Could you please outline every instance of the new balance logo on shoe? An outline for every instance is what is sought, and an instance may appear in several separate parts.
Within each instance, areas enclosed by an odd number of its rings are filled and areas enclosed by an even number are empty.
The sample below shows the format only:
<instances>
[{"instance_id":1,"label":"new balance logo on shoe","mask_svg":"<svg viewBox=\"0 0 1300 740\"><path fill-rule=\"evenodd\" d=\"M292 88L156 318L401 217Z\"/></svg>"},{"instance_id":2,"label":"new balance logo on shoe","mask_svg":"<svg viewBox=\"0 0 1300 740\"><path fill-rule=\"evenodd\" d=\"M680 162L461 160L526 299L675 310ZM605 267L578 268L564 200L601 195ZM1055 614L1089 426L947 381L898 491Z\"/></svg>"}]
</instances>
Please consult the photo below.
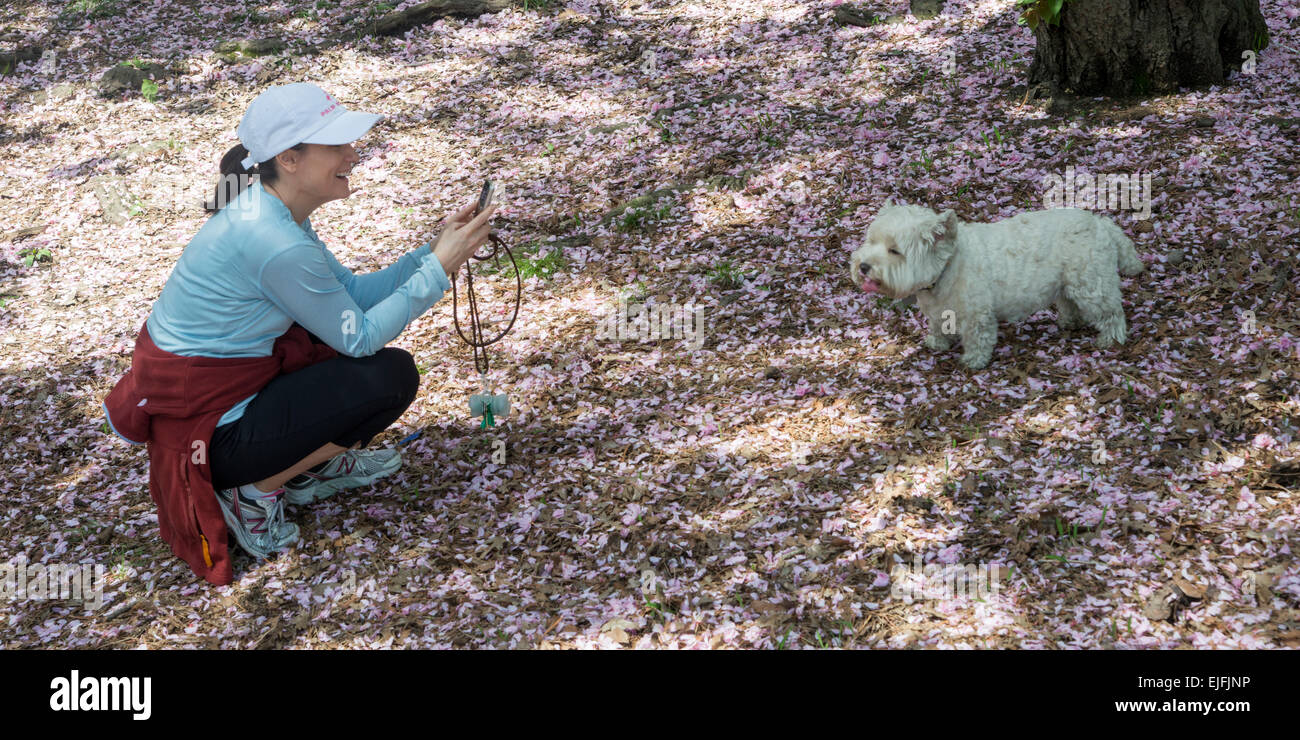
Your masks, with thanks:
<instances>
[{"instance_id":1,"label":"new balance logo on shoe","mask_svg":"<svg viewBox=\"0 0 1300 740\"><path fill-rule=\"evenodd\" d=\"M341 490L369 485L375 481L396 471L401 465L400 454L395 450L376 450L370 451L348 450L316 468L305 472L287 483L285 487L285 498L290 504L300 505L328 497Z\"/></svg>"}]
</instances>

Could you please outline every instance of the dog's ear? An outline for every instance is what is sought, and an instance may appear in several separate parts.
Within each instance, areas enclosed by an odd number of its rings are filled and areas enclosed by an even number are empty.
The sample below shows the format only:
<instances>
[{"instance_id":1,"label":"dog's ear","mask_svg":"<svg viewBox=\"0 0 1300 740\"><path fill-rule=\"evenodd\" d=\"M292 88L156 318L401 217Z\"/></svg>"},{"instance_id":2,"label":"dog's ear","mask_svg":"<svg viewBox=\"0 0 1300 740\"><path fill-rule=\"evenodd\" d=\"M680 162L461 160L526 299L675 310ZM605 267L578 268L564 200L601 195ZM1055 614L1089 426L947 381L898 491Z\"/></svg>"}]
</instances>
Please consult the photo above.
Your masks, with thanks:
<instances>
[{"instance_id":1,"label":"dog's ear","mask_svg":"<svg viewBox=\"0 0 1300 740\"><path fill-rule=\"evenodd\" d=\"M954 210L949 209L937 216L933 231L936 241L951 240L954 238L958 223Z\"/></svg>"},{"instance_id":2,"label":"dog's ear","mask_svg":"<svg viewBox=\"0 0 1300 740\"><path fill-rule=\"evenodd\" d=\"M932 246L933 254L940 259L946 260L955 250L958 219L953 210L949 209L941 214L936 215L931 227L931 234L933 238Z\"/></svg>"}]
</instances>

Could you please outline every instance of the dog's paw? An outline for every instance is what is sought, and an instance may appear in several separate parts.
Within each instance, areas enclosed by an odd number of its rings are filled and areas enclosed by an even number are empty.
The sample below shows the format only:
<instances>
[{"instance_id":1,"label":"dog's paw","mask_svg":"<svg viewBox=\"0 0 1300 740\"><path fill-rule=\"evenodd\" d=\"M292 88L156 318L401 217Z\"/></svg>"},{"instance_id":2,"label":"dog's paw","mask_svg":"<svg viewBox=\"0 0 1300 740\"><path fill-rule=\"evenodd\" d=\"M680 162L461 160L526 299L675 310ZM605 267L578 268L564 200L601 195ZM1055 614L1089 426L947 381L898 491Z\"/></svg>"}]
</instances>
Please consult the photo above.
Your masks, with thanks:
<instances>
[{"instance_id":1,"label":"dog's paw","mask_svg":"<svg viewBox=\"0 0 1300 740\"><path fill-rule=\"evenodd\" d=\"M947 351L951 346L951 342L945 336L930 334L923 339L923 345L930 350L939 351Z\"/></svg>"},{"instance_id":2,"label":"dog's paw","mask_svg":"<svg viewBox=\"0 0 1300 740\"><path fill-rule=\"evenodd\" d=\"M1096 340L1096 347L1103 350L1114 348L1118 345L1124 345L1126 342L1126 337L1122 336L1118 337L1113 337L1106 335L1099 335Z\"/></svg>"},{"instance_id":3,"label":"dog's paw","mask_svg":"<svg viewBox=\"0 0 1300 740\"><path fill-rule=\"evenodd\" d=\"M985 368L991 359L991 355L975 355L968 353L962 356L960 361L962 365L971 370L979 370Z\"/></svg>"},{"instance_id":4,"label":"dog's paw","mask_svg":"<svg viewBox=\"0 0 1300 740\"><path fill-rule=\"evenodd\" d=\"M1122 345L1126 343L1127 337L1127 332L1122 318L1116 321L1104 322L1100 328L1096 340L1096 346L1100 349L1108 349L1117 345Z\"/></svg>"}]
</instances>

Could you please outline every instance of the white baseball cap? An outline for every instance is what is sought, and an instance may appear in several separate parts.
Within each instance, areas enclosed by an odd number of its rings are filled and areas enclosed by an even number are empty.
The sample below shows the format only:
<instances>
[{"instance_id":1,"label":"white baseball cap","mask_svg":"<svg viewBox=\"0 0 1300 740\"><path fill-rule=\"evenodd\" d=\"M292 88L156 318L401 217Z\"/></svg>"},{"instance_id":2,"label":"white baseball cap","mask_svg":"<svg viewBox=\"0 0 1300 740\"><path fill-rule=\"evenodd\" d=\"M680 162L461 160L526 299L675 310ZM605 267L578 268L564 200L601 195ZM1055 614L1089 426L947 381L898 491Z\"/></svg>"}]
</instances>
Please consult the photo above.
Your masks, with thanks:
<instances>
[{"instance_id":1,"label":"white baseball cap","mask_svg":"<svg viewBox=\"0 0 1300 740\"><path fill-rule=\"evenodd\" d=\"M237 130L238 137L250 154L241 163L246 170L300 143L335 145L349 143L362 137L383 115L349 111L328 93L313 83L298 82L268 88L254 99L245 113Z\"/></svg>"}]
</instances>

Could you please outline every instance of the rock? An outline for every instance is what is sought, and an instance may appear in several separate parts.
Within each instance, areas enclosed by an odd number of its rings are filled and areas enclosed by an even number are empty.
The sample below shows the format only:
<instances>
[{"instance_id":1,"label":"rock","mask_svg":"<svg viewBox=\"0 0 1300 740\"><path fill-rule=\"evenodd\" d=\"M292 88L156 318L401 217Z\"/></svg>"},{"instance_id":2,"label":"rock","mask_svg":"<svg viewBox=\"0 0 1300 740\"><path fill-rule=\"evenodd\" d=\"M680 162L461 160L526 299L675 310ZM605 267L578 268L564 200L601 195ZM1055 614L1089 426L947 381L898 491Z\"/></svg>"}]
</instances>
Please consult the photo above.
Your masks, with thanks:
<instances>
[{"instance_id":1,"label":"rock","mask_svg":"<svg viewBox=\"0 0 1300 740\"><path fill-rule=\"evenodd\" d=\"M98 91L101 96L111 98L119 95L124 92L132 92L139 93L144 80L149 79L153 80L162 79L170 72L165 66L154 63L142 63L139 68L123 63L119 63L105 72L101 77L98 84Z\"/></svg>"},{"instance_id":2,"label":"rock","mask_svg":"<svg viewBox=\"0 0 1300 740\"><path fill-rule=\"evenodd\" d=\"M1167 261L1169 265L1176 266L1181 265L1185 260L1185 256L1183 250L1179 249L1173 249L1167 255Z\"/></svg>"},{"instance_id":3,"label":"rock","mask_svg":"<svg viewBox=\"0 0 1300 740\"><path fill-rule=\"evenodd\" d=\"M1214 118L1206 116L1201 116L1194 119L1193 125L1198 128L1213 128L1216 122Z\"/></svg>"},{"instance_id":4,"label":"rock","mask_svg":"<svg viewBox=\"0 0 1300 740\"><path fill-rule=\"evenodd\" d=\"M99 203L105 219L113 225L121 225L126 222L127 218L125 205L122 201L120 190L117 186L117 178L107 175L96 175L88 181Z\"/></svg>"},{"instance_id":5,"label":"rock","mask_svg":"<svg viewBox=\"0 0 1300 740\"><path fill-rule=\"evenodd\" d=\"M76 87L68 83L61 83L44 90L38 90L30 93L28 100L33 104L39 105L51 100L60 100L68 98L76 94Z\"/></svg>"},{"instance_id":6,"label":"rock","mask_svg":"<svg viewBox=\"0 0 1300 740\"><path fill-rule=\"evenodd\" d=\"M768 379L776 379L780 378L782 374L780 368L773 366L767 366L764 371L764 377Z\"/></svg>"},{"instance_id":7,"label":"rock","mask_svg":"<svg viewBox=\"0 0 1300 740\"><path fill-rule=\"evenodd\" d=\"M1137 233L1153 233L1153 223L1149 220L1138 221L1134 228Z\"/></svg>"},{"instance_id":8,"label":"rock","mask_svg":"<svg viewBox=\"0 0 1300 740\"><path fill-rule=\"evenodd\" d=\"M943 0L911 0L910 5L911 14L918 19L922 20L931 19L939 15L942 10L944 5Z\"/></svg>"}]
</instances>

